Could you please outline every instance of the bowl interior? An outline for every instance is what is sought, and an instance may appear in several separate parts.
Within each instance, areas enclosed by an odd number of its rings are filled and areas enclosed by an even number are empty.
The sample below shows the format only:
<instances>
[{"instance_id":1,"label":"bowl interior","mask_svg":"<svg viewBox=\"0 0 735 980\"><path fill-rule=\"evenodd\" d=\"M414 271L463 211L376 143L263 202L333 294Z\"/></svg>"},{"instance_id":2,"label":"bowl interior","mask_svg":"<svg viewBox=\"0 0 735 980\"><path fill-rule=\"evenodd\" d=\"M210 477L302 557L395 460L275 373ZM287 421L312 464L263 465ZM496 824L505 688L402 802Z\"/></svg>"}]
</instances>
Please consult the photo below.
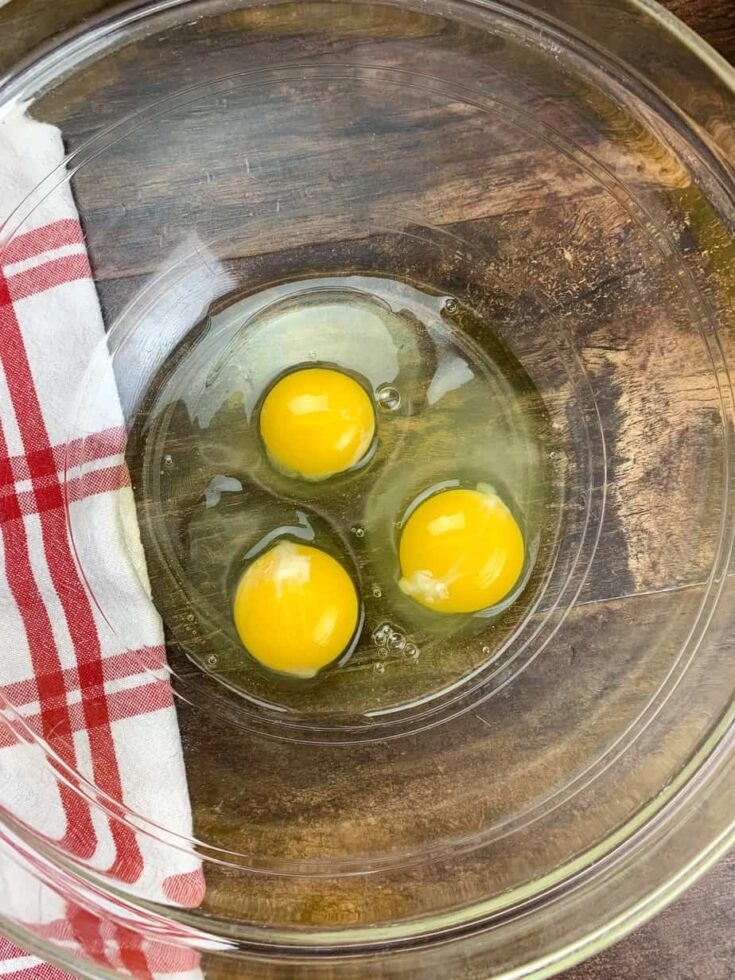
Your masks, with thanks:
<instances>
[{"instance_id":1,"label":"bowl interior","mask_svg":"<svg viewBox=\"0 0 735 980\"><path fill-rule=\"evenodd\" d=\"M69 480L95 470L88 407L99 403L110 351L128 431L127 451L154 604L163 617L194 815L192 841L174 840L144 812L120 817L166 847L194 846L204 857L207 893L198 911L156 910L219 934L270 942L347 946L376 937L399 943L495 917L501 925L599 862L612 861L662 810L729 708L735 678L724 643L730 625L721 606L732 541L732 392L727 368L732 323L732 243L707 163L681 121L633 92L623 66L604 71L572 35L552 36L512 4L303 2L258 4L214 2L158 5L73 49L24 80L34 117L60 126L107 329L107 347L90 352L85 384L70 396L69 439L82 448L70 462ZM495 469L526 488L533 554L521 599L477 627L421 641L418 659L365 645L348 667L313 689L283 688L236 660L209 567L197 580L191 568L193 514L218 475L240 479L237 467L199 455L204 403L215 390L234 446L245 414L228 400L242 382L212 365L253 363L256 325L306 290L314 303L377 295L394 316L413 306L502 371L521 399L530 449L520 462L496 453ZM372 461L350 499L378 509L393 492L398 514L413 485L431 486L457 455L440 414L427 421L405 401L420 389L423 350L406 335L400 372L377 383L397 384L405 397L389 449L407 479L396 490ZM103 620L132 659L125 611L106 584L113 574L90 520L69 504L68 531ZM323 343L318 330L279 344L279 322L263 343L273 376ZM68 181L54 172L22 203L2 233L6 245ZM243 507L224 498L210 553L217 554L238 531ZM370 377L370 336L355 336L351 369ZM477 439L503 441L487 424L501 417L490 402ZM377 560L367 545L351 541L360 570ZM318 512L319 489L306 502Z\"/></svg>"}]
</instances>

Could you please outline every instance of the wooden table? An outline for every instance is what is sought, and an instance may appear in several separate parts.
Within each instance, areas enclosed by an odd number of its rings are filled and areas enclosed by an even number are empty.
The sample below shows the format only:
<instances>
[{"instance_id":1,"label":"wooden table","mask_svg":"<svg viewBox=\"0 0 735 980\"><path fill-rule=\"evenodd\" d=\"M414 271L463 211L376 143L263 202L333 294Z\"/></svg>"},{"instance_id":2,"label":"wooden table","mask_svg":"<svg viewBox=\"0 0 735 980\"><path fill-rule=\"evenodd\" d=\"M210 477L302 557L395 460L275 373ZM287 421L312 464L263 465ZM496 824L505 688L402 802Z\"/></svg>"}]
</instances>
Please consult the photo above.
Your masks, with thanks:
<instances>
[{"instance_id":1,"label":"wooden table","mask_svg":"<svg viewBox=\"0 0 735 980\"><path fill-rule=\"evenodd\" d=\"M735 889L735 854L693 888L671 908L618 945L566 974L568 978L595 980L663 978L674 980L692 977L704 980L723 980L735 974L735 914L731 899ZM668 0L668 7L721 51L723 55L735 61L735 3L731 0ZM115 306L115 283L110 281L102 290L103 302ZM68 0L68 9L79 13L85 9L86 0ZM29 16L25 23L30 41L34 30L33 18ZM0 37L0 61L3 53L3 39ZM19 0L20 9L27 0ZM114 241L109 244L114 251Z\"/></svg>"},{"instance_id":2,"label":"wooden table","mask_svg":"<svg viewBox=\"0 0 735 980\"><path fill-rule=\"evenodd\" d=\"M672 906L622 941L588 961L563 974L565 980L655 980L726 980L735 975L735 854L731 853ZM735 64L735 3L731 0L666 0L664 5L704 38L731 62Z\"/></svg>"},{"instance_id":3,"label":"wooden table","mask_svg":"<svg viewBox=\"0 0 735 980\"><path fill-rule=\"evenodd\" d=\"M566 973L567 980L645 980L659 978L670 980L725 980L735 974L735 853L688 891L670 908L618 944ZM668 0L667 7L707 40L727 58L735 62L735 0Z\"/></svg>"},{"instance_id":4,"label":"wooden table","mask_svg":"<svg viewBox=\"0 0 735 980\"><path fill-rule=\"evenodd\" d=\"M621 942L563 975L568 980L646 980L650 978L717 980L731 977L735 970L735 855L731 854L668 909ZM735 62L735 5L729 0L667 0L665 5L711 44L731 62Z\"/></svg>"}]
</instances>

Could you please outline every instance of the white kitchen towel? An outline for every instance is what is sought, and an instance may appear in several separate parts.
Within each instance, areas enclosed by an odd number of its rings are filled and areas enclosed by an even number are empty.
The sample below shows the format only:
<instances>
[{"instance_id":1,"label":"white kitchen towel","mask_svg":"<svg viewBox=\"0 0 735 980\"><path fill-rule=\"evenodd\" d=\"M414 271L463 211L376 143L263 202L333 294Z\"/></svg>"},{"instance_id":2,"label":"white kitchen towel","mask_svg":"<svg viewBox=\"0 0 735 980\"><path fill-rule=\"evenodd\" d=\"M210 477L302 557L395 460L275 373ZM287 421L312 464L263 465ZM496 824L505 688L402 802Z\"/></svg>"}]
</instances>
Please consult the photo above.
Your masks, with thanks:
<instances>
[{"instance_id":1,"label":"white kitchen towel","mask_svg":"<svg viewBox=\"0 0 735 980\"><path fill-rule=\"evenodd\" d=\"M30 119L20 106L0 118L0 637L0 803L2 810L103 877L149 899L193 907L203 898L203 878L199 861L185 843L193 828L178 728L164 652L161 622L149 597L129 475L124 459L125 431L110 360L99 368L104 329L82 232L65 170L17 229L17 209L44 178L64 164L64 149L58 129ZM69 949L79 940L80 927L66 928L76 911L47 897L39 901L34 880L0 855L0 932L4 915L20 930L69 937ZM107 943L96 937L91 955L113 972L147 976L155 972L145 949L125 950L126 930L117 930ZM95 594L91 594L78 554L93 547ZM123 638L104 613L107 603L126 612L126 631ZM95 384L84 377L94 357ZM184 957L176 969L191 970L191 958ZM88 803L90 794L102 800L103 806Z\"/></svg>"}]
</instances>

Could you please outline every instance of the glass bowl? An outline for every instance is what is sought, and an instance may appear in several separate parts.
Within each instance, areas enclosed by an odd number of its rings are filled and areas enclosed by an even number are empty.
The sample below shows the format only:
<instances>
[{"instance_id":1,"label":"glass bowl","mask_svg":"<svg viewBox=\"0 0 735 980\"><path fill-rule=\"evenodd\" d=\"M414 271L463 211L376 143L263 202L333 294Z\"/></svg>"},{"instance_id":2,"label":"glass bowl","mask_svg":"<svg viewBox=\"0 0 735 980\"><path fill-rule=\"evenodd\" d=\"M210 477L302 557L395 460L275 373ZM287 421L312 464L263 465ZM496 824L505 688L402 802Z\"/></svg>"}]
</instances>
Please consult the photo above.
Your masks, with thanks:
<instances>
[{"instance_id":1,"label":"glass bowl","mask_svg":"<svg viewBox=\"0 0 735 980\"><path fill-rule=\"evenodd\" d=\"M0 256L41 206L72 183L107 328L107 347L79 352L88 364L84 385L68 394L68 441L75 446L74 478L95 466L83 409L98 399L110 354L128 429L127 453L155 605L162 615L195 821L191 840L117 803L61 765L3 686L4 723L40 748L30 782L58 779L158 849L193 849L202 859L207 888L196 909L154 902L8 815L0 832L1 858L84 913L67 935L51 935L4 911L1 929L22 946L83 976L139 975L133 962L113 972L79 937L110 922L156 948L165 963L199 964L206 977L546 977L615 940L670 901L731 845L735 807L733 759L733 392L729 373L734 345L733 72L713 51L650 0L615 0L604 5L545 0L251 3L246 0L161 0L147 4L11 5L0 11L0 52L9 71L0 84L0 116L25 102L32 117L62 128L69 170L47 173L0 230ZM215 606L181 558L180 501L201 499L218 467L196 456L203 397L221 382L221 364L252 358L251 339L296 296L327 305L346 292L359 301L372 290L394 313L419 295L465 344L478 345L515 378L542 433L543 459L535 463L550 493L538 504L522 598L472 630L411 657L375 648L315 688L280 688L233 667ZM94 530L68 501L65 531L102 618L132 659L125 610L110 600L110 568ZM264 346L274 375L296 356L275 330ZM418 454L396 441L409 473L428 471L434 451ZM372 339L365 333L353 368L370 378ZM406 341L404 369L410 374L423 356ZM370 501L376 471L371 460L359 499Z\"/></svg>"}]
</instances>

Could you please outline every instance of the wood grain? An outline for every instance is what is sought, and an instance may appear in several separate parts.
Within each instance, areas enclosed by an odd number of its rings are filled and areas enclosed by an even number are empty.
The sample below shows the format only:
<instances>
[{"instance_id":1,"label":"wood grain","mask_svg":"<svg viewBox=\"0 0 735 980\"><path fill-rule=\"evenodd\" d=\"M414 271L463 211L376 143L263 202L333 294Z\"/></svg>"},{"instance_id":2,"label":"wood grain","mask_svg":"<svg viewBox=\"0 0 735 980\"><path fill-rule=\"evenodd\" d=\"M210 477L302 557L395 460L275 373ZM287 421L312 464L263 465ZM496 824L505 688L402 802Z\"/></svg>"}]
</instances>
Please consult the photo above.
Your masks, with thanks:
<instances>
[{"instance_id":1,"label":"wood grain","mask_svg":"<svg viewBox=\"0 0 735 980\"><path fill-rule=\"evenodd\" d=\"M75 184L108 322L114 322L144 280L176 244L183 215L195 225L206 261L249 290L278 276L328 271L334 254L342 268L407 270L466 299L494 296L488 317L520 345L524 317L551 330L560 315L574 337L602 408L604 435L612 450L611 492L597 561L607 574L595 576L568 628L568 644L557 655L584 651L583 665L575 663L575 703L560 711L565 692L553 681L564 672L554 656L535 664L514 687L514 701L477 714L474 736L460 750L441 728L432 744L380 746L380 762L369 746L345 766L331 753L266 746L181 705L180 721L198 833L215 846L269 854L275 860L349 857L367 826L374 848L385 854L426 844L441 830L459 837L472 834L488 815L483 798L491 798L497 820L533 799L552 774L583 768L646 701L668 663L659 623L687 617L712 559L717 527L706 489L695 509L688 489L717 461L716 394L708 385L710 367L678 297L678 286L636 222L590 174L561 163L553 147L459 101L413 97L387 111L381 101L359 128L352 125L351 86L333 82L326 116L316 89L296 122L291 116L292 83L287 80L246 96L231 85L203 98L196 136L207 148L193 167L186 153L191 136L188 108L158 133L141 127L101 169L81 169ZM421 913L421 901L441 898L441 879L403 873L371 882L294 885L261 878L234 890L231 871L213 866L208 873L207 908L256 920L277 913L307 925L324 918L344 924ZM248 10L207 23L195 36L198 58L173 57L170 71L151 79L151 97L160 99L208 74L208 63L227 73L238 69L238 33L249 31L251 64L269 64L274 52L317 62L326 55L321 34L286 10L279 18ZM351 19L335 23L328 56L401 66L410 40L422 39L429 73L444 74L443 59L465 43L468 85L481 62L493 65L493 87L500 97L517 98L503 72L504 51L467 30L452 33L450 47L438 23L419 14L407 19L385 7L369 25L376 43L356 42ZM117 114L132 96L125 84L134 59L148 60L156 39L142 40L102 80L81 73L59 107L70 148L81 147L90 133L84 109L91 92ZM475 259L443 257L440 264L380 233L365 234L365 219L380 200L381 216L415 210L462 242ZM644 131L630 131L630 156L613 158L621 177L654 207L648 185L686 191L687 176L672 159L652 148ZM608 820L645 800L667 776L651 765L605 801ZM609 108L600 105L586 127L578 119L570 136L604 162L606 150L598 135ZM521 800L517 780L505 785L499 773L488 787L486 756L505 753L525 775ZM659 663L608 658L631 627ZM550 93L562 107L574 88L549 92L549 79L530 75L525 103L539 112ZM595 826L580 819L557 837L560 862L570 841L580 848ZM221 132L237 134L243 111L249 112L247 153L234 144L222 153ZM491 854L495 885L512 884L514 869L501 850ZM251 778L234 800L230 760L246 758ZM462 879L465 896L480 892L489 866L481 864ZM518 750L530 718L537 736L527 755ZM492 180L474 167L478 156L492 161ZM334 819L347 798L356 817ZM381 135L381 160L370 157L375 134ZM223 747L220 766L207 749L213 741ZM382 769L391 778L382 785L373 776ZM691 592L655 594L674 585ZM412 166L418 154L426 165L420 174ZM128 170L137 180L125 187Z\"/></svg>"},{"instance_id":2,"label":"wood grain","mask_svg":"<svg viewBox=\"0 0 735 980\"><path fill-rule=\"evenodd\" d=\"M681 19L684 23L705 40L728 61L735 62L735 6L728 0L665 0L662 6Z\"/></svg>"},{"instance_id":3,"label":"wood grain","mask_svg":"<svg viewBox=\"0 0 735 980\"><path fill-rule=\"evenodd\" d=\"M729 980L735 972L735 855L732 853L667 909L623 940L589 960L562 974L564 980L680 980ZM735 5L729 0L665 0L664 6L705 39L729 61L735 62Z\"/></svg>"},{"instance_id":4,"label":"wood grain","mask_svg":"<svg viewBox=\"0 0 735 980\"><path fill-rule=\"evenodd\" d=\"M493 319L521 344L523 316L552 325L564 316L604 410L605 435L617 448L598 560L608 569L583 595L563 650L525 674L514 703L474 717L473 745L458 755L438 738L433 748L437 771L422 775L419 752L388 750L394 781L381 787L369 781L370 751L349 770L306 751L298 773L281 774L278 794L268 795L280 756L274 748L249 753L237 739L214 765L206 749L215 727L181 704L180 719L198 832L221 846L269 847L284 859L317 843L335 855L348 852L367 824L384 850L430 839L436 828L422 823L422 806L466 792L464 811L442 810L442 819L459 834L472 832L488 752L523 744L523 720L545 702L564 697L554 678L584 648L586 657L577 677L578 698L564 721L581 736L538 758L529 746L523 762L529 798L549 767L582 766L609 734L644 703L654 677L634 662L616 663L606 656L617 628L652 636L663 616L672 622L687 614L711 562L717 531L713 517L696 551L687 550L688 530L700 527L716 485L704 489L700 511L691 508L692 460L716 462L719 444L711 423L718 410L702 348L687 328L675 284L634 219L582 171L569 166L564 181L550 181L560 164L548 142L485 124L486 110L456 100L419 98L393 110L377 104L373 124L351 132L349 90L343 89L342 116L320 119L318 102L306 103L305 116L270 155L263 151L271 128L289 130L288 81L245 104L235 87L224 87L204 102L196 136L211 148L191 166L186 114L162 133L142 127L99 167L82 169L74 182L108 324L118 320L165 255L177 245L181 220L193 220L204 256L236 284L267 282L277 275L325 270L336 250L342 263L409 266L405 249L377 231L368 237L343 203L358 200L367 214L379 195L383 215L415 208L460 240L479 261L447 261L430 271L459 296L493 295ZM268 64L274 57L351 59L400 65L409 41L425 41L426 71L441 74L445 30L425 15L399 16L387 6L371 15L374 44L358 43L349 17L335 24L328 42L286 6L279 18L254 11L224 16L195 32L196 57L172 43L166 70L149 74L150 101L160 100L206 76L210 65L235 73L242 55L233 39L248 30L253 62ZM635 935L567 974L570 980L726 979L735 973L735 917L729 897L735 887L735 861L731 858ZM125 80L143 55L149 59L157 41L144 38L100 74L81 71L45 109L48 120L62 123L70 149L80 149L91 134L89 99L99 107L93 129L125 112L138 96ZM306 923L326 914L339 923L410 913L414 882L404 874L385 892L317 891L293 913ZM669 0L668 7L731 59L735 56L735 8L730 0ZM686 192L686 176L667 155L653 153L640 130L619 175L641 191L665 181L673 192ZM466 45L466 78L458 68L457 83L492 80L500 96L504 96L503 48L462 29L450 35L451 46ZM272 884L252 903L247 892L231 890L226 868L209 874L209 906L255 917L273 903L294 900ZM221 809L232 759L237 753L253 769L253 788L236 802L249 821L223 820ZM44 33L34 0L16 0L17 33L0 39L0 62ZM220 146L221 131L250 104L252 147ZM105 5L91 0L54 4L54 27L59 30ZM574 95L572 82L549 94L538 78L522 96L536 110ZM607 107L598 105L598 114L569 135L605 159L597 134ZM518 805L517 790L498 781L491 796L499 814ZM622 698L598 707L599 694L640 670ZM334 810L349 795L360 818L334 829ZM472 165L479 153L493 162L492 184ZM374 133L380 132L387 157L370 163ZM638 326L654 308L658 315L643 338ZM651 786L631 782L630 793L644 799ZM332 210L307 206L333 193ZM495 855L494 874L504 874L502 853ZM650 484L668 488L666 495L644 492ZM674 585L683 591L673 597L656 591ZM591 717L599 724L595 734L584 728ZM312 146L315 129L323 137L316 152ZM478 61L492 67L477 78ZM390 169L391 181L375 179ZM410 144L400 134L410 126Z\"/></svg>"}]
</instances>

